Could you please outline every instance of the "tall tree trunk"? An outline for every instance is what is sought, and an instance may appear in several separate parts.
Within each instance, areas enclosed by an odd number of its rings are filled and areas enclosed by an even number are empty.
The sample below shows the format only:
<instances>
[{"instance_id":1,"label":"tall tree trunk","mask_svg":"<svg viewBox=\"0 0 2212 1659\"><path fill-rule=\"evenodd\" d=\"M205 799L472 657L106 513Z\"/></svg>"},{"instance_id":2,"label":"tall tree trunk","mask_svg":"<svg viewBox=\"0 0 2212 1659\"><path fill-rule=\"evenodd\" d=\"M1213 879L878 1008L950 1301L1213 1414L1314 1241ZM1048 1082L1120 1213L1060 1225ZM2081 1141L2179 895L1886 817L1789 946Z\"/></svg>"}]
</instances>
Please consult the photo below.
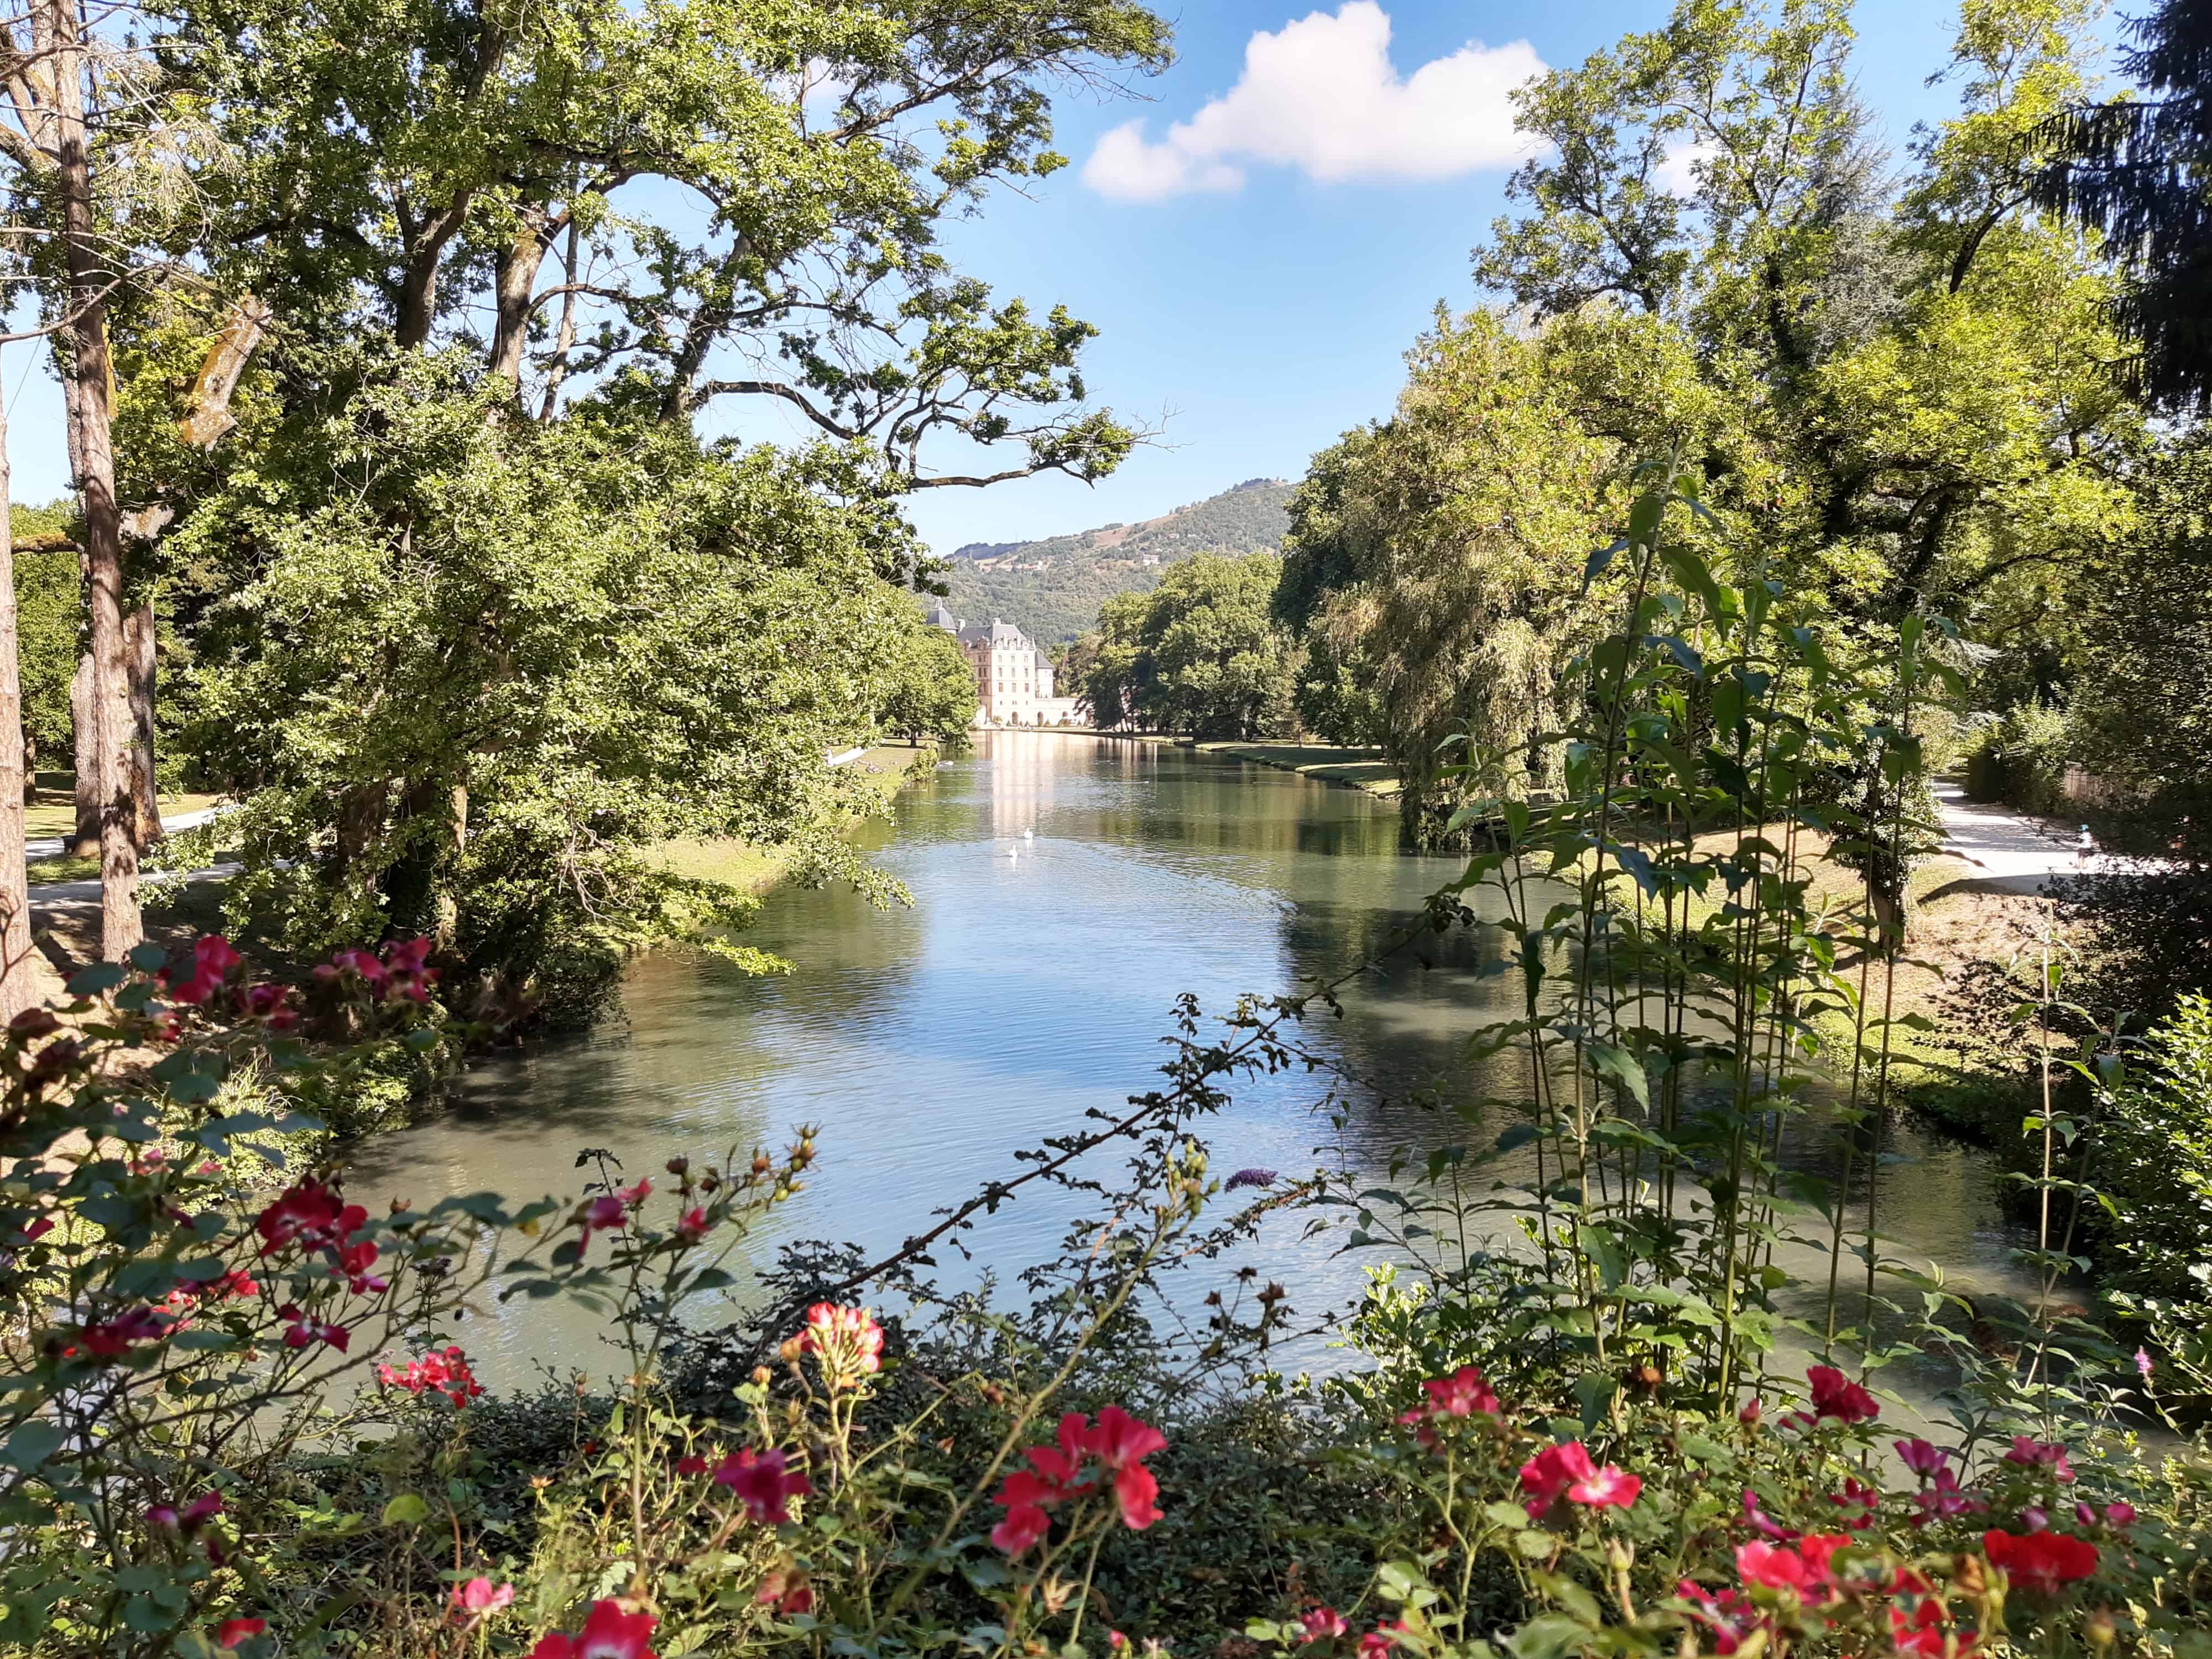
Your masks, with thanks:
<instances>
[{"instance_id":1,"label":"tall tree trunk","mask_svg":"<svg viewBox=\"0 0 2212 1659\"><path fill-rule=\"evenodd\" d=\"M129 696L131 716L131 780L133 811L132 833L135 848L142 854L164 834L160 815L155 765L156 628L154 605L149 599L133 609L125 621Z\"/></svg>"},{"instance_id":2,"label":"tall tree trunk","mask_svg":"<svg viewBox=\"0 0 2212 1659\"><path fill-rule=\"evenodd\" d=\"M522 224L511 244L499 256L495 277L495 331L489 362L489 371L512 380L520 396L531 311L538 276L549 246L549 216L544 205L535 205L522 210Z\"/></svg>"},{"instance_id":3,"label":"tall tree trunk","mask_svg":"<svg viewBox=\"0 0 2212 1659\"><path fill-rule=\"evenodd\" d=\"M186 413L178 424L179 434L186 444L202 450L209 449L237 424L229 407L240 382L265 333L270 313L268 306L257 296L246 293L231 307L224 325L206 356L187 400Z\"/></svg>"},{"instance_id":4,"label":"tall tree trunk","mask_svg":"<svg viewBox=\"0 0 2212 1659\"><path fill-rule=\"evenodd\" d=\"M576 337L577 294L574 289L580 266L580 223L571 208L564 254L564 282L568 290L563 294L559 325L539 416L540 422L550 422L556 410L559 393L568 372L568 362Z\"/></svg>"},{"instance_id":5,"label":"tall tree trunk","mask_svg":"<svg viewBox=\"0 0 2212 1659\"><path fill-rule=\"evenodd\" d=\"M115 491L111 410L112 380L102 293L107 280L95 234L82 82L83 33L77 0L44 0L41 11L54 70L57 185L61 199L70 307L76 313L70 369L76 380L76 441L84 519L97 780L100 793L101 956L118 962L143 939L130 765L133 734L122 599L121 523Z\"/></svg>"},{"instance_id":6,"label":"tall tree trunk","mask_svg":"<svg viewBox=\"0 0 2212 1659\"><path fill-rule=\"evenodd\" d=\"M100 742L91 654L88 652L81 655L71 684L71 709L73 743L75 824L70 851L76 857L95 858L99 855L101 793L100 777Z\"/></svg>"},{"instance_id":7,"label":"tall tree trunk","mask_svg":"<svg viewBox=\"0 0 2212 1659\"><path fill-rule=\"evenodd\" d=\"M24 747L18 659L18 617L13 568L9 471L7 459L5 403L0 400L0 1023L11 1019L36 1001L29 963L33 946L27 897L24 811Z\"/></svg>"},{"instance_id":8,"label":"tall tree trunk","mask_svg":"<svg viewBox=\"0 0 2212 1659\"><path fill-rule=\"evenodd\" d=\"M689 417L694 405L697 382L708 354L735 316L736 295L743 292L740 275L752 252L750 239L740 234L720 266L720 298L702 303L695 313L672 361L669 380L663 394L660 419L671 422Z\"/></svg>"},{"instance_id":9,"label":"tall tree trunk","mask_svg":"<svg viewBox=\"0 0 2212 1659\"><path fill-rule=\"evenodd\" d=\"M98 858L100 805L100 744L90 652L81 653L71 683L72 757L75 820L69 851L77 858ZM65 405L65 442L73 479L82 479L85 472L80 442L82 427L77 377L69 364L63 362L61 376ZM81 589L89 581L89 562L81 548L79 556Z\"/></svg>"},{"instance_id":10,"label":"tall tree trunk","mask_svg":"<svg viewBox=\"0 0 2212 1659\"><path fill-rule=\"evenodd\" d=\"M436 283L443 241L431 247L413 249L403 265L394 326L395 342L403 348L417 348L426 343L430 335L434 315Z\"/></svg>"},{"instance_id":11,"label":"tall tree trunk","mask_svg":"<svg viewBox=\"0 0 2212 1659\"><path fill-rule=\"evenodd\" d=\"M395 311L395 341L404 349L424 347L431 337L436 313L437 291L444 250L463 223L474 192L470 187L458 189L447 208L409 230Z\"/></svg>"}]
</instances>

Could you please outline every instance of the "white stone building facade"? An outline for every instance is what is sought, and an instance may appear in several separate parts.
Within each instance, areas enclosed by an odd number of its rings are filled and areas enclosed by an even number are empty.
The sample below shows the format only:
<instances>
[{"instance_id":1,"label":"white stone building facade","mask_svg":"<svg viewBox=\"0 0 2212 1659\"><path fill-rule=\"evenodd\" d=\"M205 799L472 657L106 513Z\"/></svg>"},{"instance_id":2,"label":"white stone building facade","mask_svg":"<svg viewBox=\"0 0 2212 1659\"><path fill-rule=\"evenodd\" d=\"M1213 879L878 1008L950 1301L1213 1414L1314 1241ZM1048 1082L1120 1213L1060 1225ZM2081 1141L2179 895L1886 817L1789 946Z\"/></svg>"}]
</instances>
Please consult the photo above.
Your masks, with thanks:
<instances>
[{"instance_id":1,"label":"white stone building facade","mask_svg":"<svg viewBox=\"0 0 2212 1659\"><path fill-rule=\"evenodd\" d=\"M995 617L988 624L956 618L940 604L930 608L927 622L954 634L978 679L978 724L1005 726L1065 726L1077 722L1076 698L1055 696L1054 672L1048 657L1015 625Z\"/></svg>"}]
</instances>

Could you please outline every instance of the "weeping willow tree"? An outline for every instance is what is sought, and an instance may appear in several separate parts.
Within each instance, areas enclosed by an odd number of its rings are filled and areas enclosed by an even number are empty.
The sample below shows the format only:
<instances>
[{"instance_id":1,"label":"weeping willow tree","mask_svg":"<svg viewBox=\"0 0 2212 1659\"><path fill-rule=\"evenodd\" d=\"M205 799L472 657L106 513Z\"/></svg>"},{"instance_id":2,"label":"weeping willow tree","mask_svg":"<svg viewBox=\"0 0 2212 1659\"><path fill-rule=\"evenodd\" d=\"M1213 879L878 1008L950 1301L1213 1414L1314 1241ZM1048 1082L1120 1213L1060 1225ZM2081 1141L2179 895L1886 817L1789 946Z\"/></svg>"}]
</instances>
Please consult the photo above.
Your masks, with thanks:
<instances>
[{"instance_id":1,"label":"weeping willow tree","mask_svg":"<svg viewBox=\"0 0 2212 1659\"><path fill-rule=\"evenodd\" d=\"M1487 312L1443 316L1410 355L1410 377L1391 420L1352 434L1319 457L1296 497L1278 611L1311 646L1300 710L1308 725L1336 739L1382 745L1401 769L1405 833L1414 845L1433 845L1472 779L1445 775L1440 748L1454 732L1472 732L1506 770L1488 786L1518 795L1555 786L1561 758L1537 737L1560 726L1559 687L1588 611L1581 593L1584 562L1617 510L1623 447L1577 417L1576 380L1547 364L1547 343Z\"/></svg>"}]
</instances>

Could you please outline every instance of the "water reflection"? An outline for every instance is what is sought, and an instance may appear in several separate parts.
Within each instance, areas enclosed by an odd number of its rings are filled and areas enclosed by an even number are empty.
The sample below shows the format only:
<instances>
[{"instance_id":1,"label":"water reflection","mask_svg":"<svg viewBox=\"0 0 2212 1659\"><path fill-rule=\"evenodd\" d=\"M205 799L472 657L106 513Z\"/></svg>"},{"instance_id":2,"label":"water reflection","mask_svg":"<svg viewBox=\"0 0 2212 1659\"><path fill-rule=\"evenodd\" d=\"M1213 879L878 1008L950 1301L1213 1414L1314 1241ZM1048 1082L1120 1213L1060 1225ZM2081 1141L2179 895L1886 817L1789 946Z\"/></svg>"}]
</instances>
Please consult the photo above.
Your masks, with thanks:
<instances>
[{"instance_id":1,"label":"water reflection","mask_svg":"<svg viewBox=\"0 0 2212 1659\"><path fill-rule=\"evenodd\" d=\"M817 1178L750 1246L750 1271L792 1237L847 1238L881 1252L927 1224L929 1212L1017 1169L1010 1156L1152 1085L1176 994L1189 990L1212 1008L1348 969L1416 921L1427 894L1458 872L1453 861L1398 854L1395 811L1358 792L1155 745L1046 733L999 733L900 797L892 823L866 832L866 850L913 893L914 906L879 911L843 890L783 891L767 902L753 941L798 964L788 978L751 980L714 961L670 951L641 960L628 976L622 1020L601 1033L481 1065L449 1115L367 1148L356 1162L356 1188L434 1196L494 1188L518 1195L577 1190L579 1148L609 1147L635 1176L678 1152L697 1158L781 1140L802 1122L822 1126ZM1346 996L1346 1018L1319 1022L1309 1036L1360 1081L1340 1151L1356 1169L1380 1172L1398 1146L1486 1142L1497 1130L1435 1108L1475 1103L1513 1080L1471 1073L1462 1060L1466 1034L1518 994L1485 933L1429 939L1365 975ZM1924 1157L1885 1200L1905 1248L1984 1286L2018 1286L1991 1182L1976 1158L1953 1148ZM1316 1114L1325 1085L1301 1073L1243 1086L1212 1137L1221 1167L1309 1168L1330 1126ZM492 1378L515 1381L533 1360L600 1366L587 1316L543 1304L488 1314L467 1339ZM975 1261L946 1261L947 1279L970 1280L988 1261L1010 1272L1052 1251L1073 1210L1060 1194L1042 1192L1005 1208L969 1236ZM1305 1311L1358 1294L1363 1263L1302 1239L1296 1218L1259 1243L1262 1270L1292 1285ZM1810 1123L1786 1140L1790 1160L1825 1169L1833 1154L1829 1130Z\"/></svg>"}]
</instances>

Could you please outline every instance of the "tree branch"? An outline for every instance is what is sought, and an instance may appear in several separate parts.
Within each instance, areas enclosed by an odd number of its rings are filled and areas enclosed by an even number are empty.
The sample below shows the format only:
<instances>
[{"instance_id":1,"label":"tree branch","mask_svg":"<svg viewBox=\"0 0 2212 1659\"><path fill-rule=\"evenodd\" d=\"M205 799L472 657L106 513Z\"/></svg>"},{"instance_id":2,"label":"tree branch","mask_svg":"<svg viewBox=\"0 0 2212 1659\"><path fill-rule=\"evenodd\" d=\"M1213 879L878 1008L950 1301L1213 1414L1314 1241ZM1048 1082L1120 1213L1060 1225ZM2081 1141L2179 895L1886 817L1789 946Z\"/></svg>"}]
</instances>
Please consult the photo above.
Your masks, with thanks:
<instances>
[{"instance_id":1,"label":"tree branch","mask_svg":"<svg viewBox=\"0 0 2212 1659\"><path fill-rule=\"evenodd\" d=\"M693 404L720 395L763 395L780 398L795 405L817 426L833 435L848 441L858 435L855 430L842 424L821 410L796 388L780 382L756 380L715 380L702 383L691 396Z\"/></svg>"}]
</instances>

